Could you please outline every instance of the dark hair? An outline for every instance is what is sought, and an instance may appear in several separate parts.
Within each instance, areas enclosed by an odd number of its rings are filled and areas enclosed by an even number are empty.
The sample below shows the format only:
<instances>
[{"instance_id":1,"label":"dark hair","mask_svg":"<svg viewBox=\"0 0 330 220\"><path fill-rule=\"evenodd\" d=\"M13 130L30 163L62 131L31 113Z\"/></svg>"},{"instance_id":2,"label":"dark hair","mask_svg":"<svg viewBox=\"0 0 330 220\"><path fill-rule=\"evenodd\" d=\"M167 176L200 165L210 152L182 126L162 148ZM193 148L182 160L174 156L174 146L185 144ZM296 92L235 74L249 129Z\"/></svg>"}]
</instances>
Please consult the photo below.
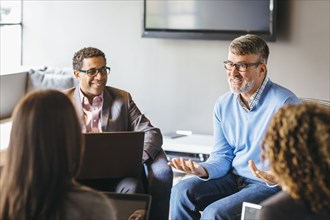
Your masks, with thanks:
<instances>
[{"instance_id":1,"label":"dark hair","mask_svg":"<svg viewBox=\"0 0 330 220\"><path fill-rule=\"evenodd\" d=\"M271 122L264 139L262 146L262 161L269 160L270 169L281 186L285 186L285 190L290 194L293 199L298 199L302 201L314 212L324 211L330 210L330 175L329 177L330 169L330 109L313 103L305 103L298 105L287 105L283 107L276 113Z\"/></svg>"},{"instance_id":2,"label":"dark hair","mask_svg":"<svg viewBox=\"0 0 330 220\"><path fill-rule=\"evenodd\" d=\"M53 90L39 90L27 94L19 103L14 111L6 164L4 166L0 181L1 202L0 203L0 219L61 219L61 210L66 194L74 184L74 177L78 174L83 152L83 142L80 125L73 105L67 96L59 91Z\"/></svg>"},{"instance_id":3,"label":"dark hair","mask_svg":"<svg viewBox=\"0 0 330 220\"><path fill-rule=\"evenodd\" d=\"M267 43L260 37L256 35L248 34L239 37L233 40L229 46L230 52L236 55L247 55L252 54L260 56L261 60L262 58L264 60L260 61L266 64L269 56L269 49Z\"/></svg>"},{"instance_id":4,"label":"dark hair","mask_svg":"<svg viewBox=\"0 0 330 220\"><path fill-rule=\"evenodd\" d=\"M78 70L82 68L83 62L84 59L87 58L96 57L100 56L104 58L105 63L106 65L106 58L104 53L100 50L96 48L91 47L88 47L81 49L75 53L72 62L73 60L73 68L74 70Z\"/></svg>"}]
</instances>

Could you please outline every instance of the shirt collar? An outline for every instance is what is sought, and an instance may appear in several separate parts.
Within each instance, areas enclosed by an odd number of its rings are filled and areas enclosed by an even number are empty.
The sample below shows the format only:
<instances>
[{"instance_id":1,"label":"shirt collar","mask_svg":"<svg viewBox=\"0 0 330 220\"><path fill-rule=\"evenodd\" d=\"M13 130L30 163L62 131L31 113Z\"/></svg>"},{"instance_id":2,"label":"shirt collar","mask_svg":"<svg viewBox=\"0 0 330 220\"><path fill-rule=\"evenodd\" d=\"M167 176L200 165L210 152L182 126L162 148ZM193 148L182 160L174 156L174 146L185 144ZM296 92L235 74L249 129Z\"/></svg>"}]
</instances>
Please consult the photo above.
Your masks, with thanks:
<instances>
[{"instance_id":1,"label":"shirt collar","mask_svg":"<svg viewBox=\"0 0 330 220\"><path fill-rule=\"evenodd\" d=\"M87 104L89 104L88 98L84 95L80 89L79 88L80 96L80 100L82 105ZM103 92L99 95L94 97L93 100L96 100L94 99L98 97L101 98L102 101L100 102L103 102Z\"/></svg>"},{"instance_id":2,"label":"shirt collar","mask_svg":"<svg viewBox=\"0 0 330 220\"><path fill-rule=\"evenodd\" d=\"M266 76L263 82L257 91L250 97L249 102L250 110L255 106L257 105L266 86L269 80L270 79Z\"/></svg>"},{"instance_id":3,"label":"shirt collar","mask_svg":"<svg viewBox=\"0 0 330 220\"><path fill-rule=\"evenodd\" d=\"M269 80L269 78L270 77L266 76L261 85L255 93L250 97L248 102L250 109L250 110L247 109L244 104L242 100L240 95L236 96L238 97L238 100L241 106L248 111L251 111L258 103Z\"/></svg>"}]
</instances>

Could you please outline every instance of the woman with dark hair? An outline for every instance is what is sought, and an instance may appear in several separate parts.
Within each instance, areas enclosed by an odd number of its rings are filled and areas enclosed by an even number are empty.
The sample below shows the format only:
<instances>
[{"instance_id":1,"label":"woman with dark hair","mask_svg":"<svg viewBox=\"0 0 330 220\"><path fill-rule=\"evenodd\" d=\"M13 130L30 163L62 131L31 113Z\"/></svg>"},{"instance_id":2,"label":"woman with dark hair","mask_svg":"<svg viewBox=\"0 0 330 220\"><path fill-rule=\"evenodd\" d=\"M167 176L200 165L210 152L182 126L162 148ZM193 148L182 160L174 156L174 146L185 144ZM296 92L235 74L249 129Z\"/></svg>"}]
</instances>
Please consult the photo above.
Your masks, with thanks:
<instances>
[{"instance_id":1,"label":"woman with dark hair","mask_svg":"<svg viewBox=\"0 0 330 220\"><path fill-rule=\"evenodd\" d=\"M84 145L79 122L74 107L65 94L55 90L41 90L28 94L22 99L14 110L12 126L6 160L0 177L0 219L48 219L115 219L111 202L102 194L76 183L74 179L78 173L82 158Z\"/></svg>"},{"instance_id":2,"label":"woman with dark hair","mask_svg":"<svg viewBox=\"0 0 330 220\"><path fill-rule=\"evenodd\" d=\"M281 108L275 115L271 122L262 145L262 161L269 161L270 172L259 170L252 164L251 170L258 176L269 183L277 183L282 187L283 191L271 197L262 203L259 219L319 219L330 219L330 146L330 109L313 103L304 103L297 105L288 105Z\"/></svg>"}]
</instances>

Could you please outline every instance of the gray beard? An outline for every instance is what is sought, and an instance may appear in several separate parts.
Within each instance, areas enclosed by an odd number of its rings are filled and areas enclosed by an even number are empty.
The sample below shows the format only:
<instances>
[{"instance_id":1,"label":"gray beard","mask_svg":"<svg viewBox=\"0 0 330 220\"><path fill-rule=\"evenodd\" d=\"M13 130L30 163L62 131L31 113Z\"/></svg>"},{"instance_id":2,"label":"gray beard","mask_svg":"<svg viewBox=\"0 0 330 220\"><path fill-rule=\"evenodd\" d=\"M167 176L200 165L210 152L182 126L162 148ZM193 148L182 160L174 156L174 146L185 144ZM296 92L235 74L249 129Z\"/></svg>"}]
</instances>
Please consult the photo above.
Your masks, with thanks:
<instances>
[{"instance_id":1,"label":"gray beard","mask_svg":"<svg viewBox=\"0 0 330 220\"><path fill-rule=\"evenodd\" d=\"M231 92L235 93L236 94L247 93L251 91L255 85L256 84L256 80L251 81L243 84L241 87L237 88L233 88L229 80L228 81L230 88Z\"/></svg>"}]
</instances>

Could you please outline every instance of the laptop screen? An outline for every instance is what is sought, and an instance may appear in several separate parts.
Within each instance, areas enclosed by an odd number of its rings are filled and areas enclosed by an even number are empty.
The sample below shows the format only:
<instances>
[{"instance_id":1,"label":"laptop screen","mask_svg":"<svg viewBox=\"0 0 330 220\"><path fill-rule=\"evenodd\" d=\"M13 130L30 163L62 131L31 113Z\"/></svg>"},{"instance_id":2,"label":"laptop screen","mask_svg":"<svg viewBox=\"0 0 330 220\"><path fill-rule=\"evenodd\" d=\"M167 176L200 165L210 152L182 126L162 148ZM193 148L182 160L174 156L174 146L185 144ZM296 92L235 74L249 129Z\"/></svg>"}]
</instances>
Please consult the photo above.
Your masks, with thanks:
<instances>
[{"instance_id":1,"label":"laptop screen","mask_svg":"<svg viewBox=\"0 0 330 220\"><path fill-rule=\"evenodd\" d=\"M151 196L147 194L126 194L120 193L106 192L102 192L111 199L113 203L114 207L116 211L116 215L117 219L124 220L138 219L141 220L148 220L149 216L151 201Z\"/></svg>"},{"instance_id":2,"label":"laptop screen","mask_svg":"<svg viewBox=\"0 0 330 220\"><path fill-rule=\"evenodd\" d=\"M242 208L241 219L242 220L255 220L260 211L262 207L261 205L256 204L247 202L243 202Z\"/></svg>"},{"instance_id":3,"label":"laptop screen","mask_svg":"<svg viewBox=\"0 0 330 220\"><path fill-rule=\"evenodd\" d=\"M142 156L144 141L144 132L104 132L100 133L84 133L85 143L85 150L81 168L79 173L77 179L101 179L112 178L133 177L137 177L141 174L142 166Z\"/></svg>"}]
</instances>

